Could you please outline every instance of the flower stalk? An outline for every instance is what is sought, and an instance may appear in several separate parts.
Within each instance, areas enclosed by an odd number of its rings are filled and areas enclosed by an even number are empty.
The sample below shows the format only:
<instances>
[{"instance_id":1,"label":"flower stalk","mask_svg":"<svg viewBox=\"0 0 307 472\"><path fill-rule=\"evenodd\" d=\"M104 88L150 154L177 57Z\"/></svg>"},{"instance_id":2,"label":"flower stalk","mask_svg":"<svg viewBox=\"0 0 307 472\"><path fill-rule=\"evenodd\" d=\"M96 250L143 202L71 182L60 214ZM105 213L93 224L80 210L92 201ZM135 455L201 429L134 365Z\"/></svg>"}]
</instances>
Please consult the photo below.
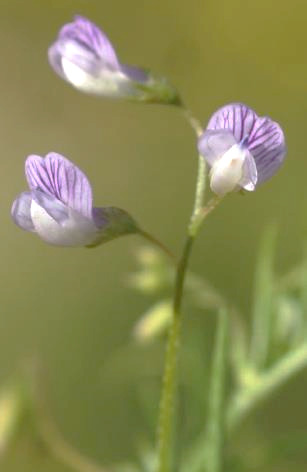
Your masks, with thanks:
<instances>
[{"instance_id":1,"label":"flower stalk","mask_svg":"<svg viewBox=\"0 0 307 472\"><path fill-rule=\"evenodd\" d=\"M172 261L172 262L176 263L176 258L175 256L169 248L162 242L157 238L150 233L144 230L140 229L138 229L138 234L144 238L152 244L158 248L169 257Z\"/></svg>"},{"instance_id":2,"label":"flower stalk","mask_svg":"<svg viewBox=\"0 0 307 472\"><path fill-rule=\"evenodd\" d=\"M177 361L180 344L181 324L181 305L185 275L194 239L192 236L188 236L186 240L183 252L177 269L173 305L173 313L171 325L169 331L166 351L162 390L160 405L158 429L158 472L168 472L170 468L170 459L173 442L172 434L173 426L174 407L176 391L177 369Z\"/></svg>"},{"instance_id":3,"label":"flower stalk","mask_svg":"<svg viewBox=\"0 0 307 472\"><path fill-rule=\"evenodd\" d=\"M177 371L177 363L180 344L182 317L181 309L183 294L184 284L190 257L193 245L203 221L215 207L218 202L213 206L211 200L207 206L203 207L206 183L206 165L203 158L199 155L199 161L194 205L192 215L188 226L187 235L180 260L177 269L175 281L173 304L173 313L171 325L169 331L166 351L164 372L158 426L158 472L169 472L171 465L171 453L173 445L173 435L174 409L176 393Z\"/></svg>"}]
</instances>

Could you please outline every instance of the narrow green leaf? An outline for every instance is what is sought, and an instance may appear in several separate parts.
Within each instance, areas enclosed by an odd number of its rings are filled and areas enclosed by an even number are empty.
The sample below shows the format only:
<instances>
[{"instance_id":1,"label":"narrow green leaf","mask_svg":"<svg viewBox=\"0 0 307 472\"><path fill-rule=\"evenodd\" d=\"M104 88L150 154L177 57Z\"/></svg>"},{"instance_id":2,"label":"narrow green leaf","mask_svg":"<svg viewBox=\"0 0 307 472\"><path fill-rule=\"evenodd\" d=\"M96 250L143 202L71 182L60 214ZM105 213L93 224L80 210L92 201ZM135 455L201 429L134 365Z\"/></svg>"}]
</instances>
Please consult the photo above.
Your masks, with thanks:
<instances>
[{"instance_id":1,"label":"narrow green leaf","mask_svg":"<svg viewBox=\"0 0 307 472\"><path fill-rule=\"evenodd\" d=\"M225 309L220 309L218 316L218 323L213 355L211 378L209 393L207 428L206 453L204 459L204 463L206 472L222 472L224 467L224 446L225 424L225 379L227 352L228 330L228 314Z\"/></svg>"},{"instance_id":2,"label":"narrow green leaf","mask_svg":"<svg viewBox=\"0 0 307 472\"><path fill-rule=\"evenodd\" d=\"M230 329L230 333L229 354L234 376L238 384L241 384L245 382L244 374L245 372L245 368L248 362L248 341L247 330L242 318L239 313L237 313L235 309L231 309L229 315L231 323Z\"/></svg>"},{"instance_id":3,"label":"narrow green leaf","mask_svg":"<svg viewBox=\"0 0 307 472\"><path fill-rule=\"evenodd\" d=\"M224 447L225 425L225 389L226 363L228 350L229 314L225 308L221 308L218 313L217 330L214 343L211 372L206 423L203 431L187 453L184 461L182 470L185 472L222 472L224 465Z\"/></svg>"},{"instance_id":4,"label":"narrow green leaf","mask_svg":"<svg viewBox=\"0 0 307 472\"><path fill-rule=\"evenodd\" d=\"M303 315L305 321L305 325L304 334L306 339L307 337L307 241L305 244L304 250L304 254L302 270L301 287L300 293L301 297L301 303Z\"/></svg>"},{"instance_id":5,"label":"narrow green leaf","mask_svg":"<svg viewBox=\"0 0 307 472\"><path fill-rule=\"evenodd\" d=\"M256 368L260 368L264 366L268 358L270 344L272 333L272 311L274 287L274 271L273 267L275 246L277 233L275 226L270 226L265 232L262 239L259 252L258 260L255 273L254 290L254 298L252 318L251 360L253 364Z\"/></svg>"},{"instance_id":6,"label":"narrow green leaf","mask_svg":"<svg viewBox=\"0 0 307 472\"><path fill-rule=\"evenodd\" d=\"M306 333L304 333L304 318L301 304L297 297L289 294L283 294L276 297L275 303L276 307L274 315L274 324L273 343L280 348L286 346L287 349L295 347L304 341Z\"/></svg>"}]
</instances>

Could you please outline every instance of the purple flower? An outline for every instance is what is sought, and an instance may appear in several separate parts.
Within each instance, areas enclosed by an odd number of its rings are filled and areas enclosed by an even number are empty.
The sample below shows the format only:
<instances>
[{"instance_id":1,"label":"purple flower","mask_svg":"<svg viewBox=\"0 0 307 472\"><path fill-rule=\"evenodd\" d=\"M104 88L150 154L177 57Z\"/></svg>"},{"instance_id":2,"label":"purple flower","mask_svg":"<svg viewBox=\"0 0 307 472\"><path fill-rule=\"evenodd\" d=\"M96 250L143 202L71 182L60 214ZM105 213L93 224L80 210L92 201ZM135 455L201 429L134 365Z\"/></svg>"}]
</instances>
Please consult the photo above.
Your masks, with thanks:
<instances>
[{"instance_id":1,"label":"purple flower","mask_svg":"<svg viewBox=\"0 0 307 472\"><path fill-rule=\"evenodd\" d=\"M111 43L106 35L92 21L80 16L76 16L73 22L67 24L62 27L55 42L51 46L48 52L50 64L59 76L81 91L91 94L114 98L125 98L140 101L175 104L179 104L179 99L175 90L163 79L156 79L150 74L142 69L132 66L121 64Z\"/></svg>"},{"instance_id":2,"label":"purple flower","mask_svg":"<svg viewBox=\"0 0 307 472\"><path fill-rule=\"evenodd\" d=\"M137 228L134 222L128 214L122 210L113 207L93 208L93 202L91 186L87 178L80 169L67 159L59 154L50 152L45 158L35 155L30 155L27 159L25 165L25 171L30 191L21 193L14 202L11 211L12 218L17 225L24 230L36 233L47 243L58 246L95 246L121 235L137 232Z\"/></svg>"},{"instance_id":3,"label":"purple flower","mask_svg":"<svg viewBox=\"0 0 307 472\"><path fill-rule=\"evenodd\" d=\"M198 147L200 153L206 160L210 167L210 183L212 191L221 196L233 190L241 188L250 191L255 190L256 186L272 177L277 171L283 162L286 152L285 138L282 129L278 124L267 117L259 117L252 109L241 103L234 103L222 107L214 113L209 121L207 128L199 138Z\"/></svg>"}]
</instances>

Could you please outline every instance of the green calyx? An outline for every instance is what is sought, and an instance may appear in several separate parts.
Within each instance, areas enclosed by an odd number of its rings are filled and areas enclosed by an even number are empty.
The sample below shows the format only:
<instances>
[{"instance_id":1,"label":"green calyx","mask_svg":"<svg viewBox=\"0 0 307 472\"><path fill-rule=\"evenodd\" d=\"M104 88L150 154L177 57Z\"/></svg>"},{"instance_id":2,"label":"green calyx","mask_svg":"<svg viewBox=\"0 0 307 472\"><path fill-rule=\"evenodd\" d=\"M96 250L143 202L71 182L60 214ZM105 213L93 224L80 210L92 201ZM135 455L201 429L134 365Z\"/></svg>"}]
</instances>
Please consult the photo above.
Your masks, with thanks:
<instances>
[{"instance_id":1,"label":"green calyx","mask_svg":"<svg viewBox=\"0 0 307 472\"><path fill-rule=\"evenodd\" d=\"M150 76L146 83L135 83L135 88L141 93L138 97L139 100L145 103L162 104L179 106L183 106L181 98L177 90L166 78L162 77L155 77L151 75Z\"/></svg>"},{"instance_id":2,"label":"green calyx","mask_svg":"<svg viewBox=\"0 0 307 472\"><path fill-rule=\"evenodd\" d=\"M101 217L104 222L103 226L97 234L97 239L92 243L85 247L92 248L112 240L121 236L138 233L139 231L138 227L134 219L125 211L121 209L114 207L104 207L98 209Z\"/></svg>"}]
</instances>

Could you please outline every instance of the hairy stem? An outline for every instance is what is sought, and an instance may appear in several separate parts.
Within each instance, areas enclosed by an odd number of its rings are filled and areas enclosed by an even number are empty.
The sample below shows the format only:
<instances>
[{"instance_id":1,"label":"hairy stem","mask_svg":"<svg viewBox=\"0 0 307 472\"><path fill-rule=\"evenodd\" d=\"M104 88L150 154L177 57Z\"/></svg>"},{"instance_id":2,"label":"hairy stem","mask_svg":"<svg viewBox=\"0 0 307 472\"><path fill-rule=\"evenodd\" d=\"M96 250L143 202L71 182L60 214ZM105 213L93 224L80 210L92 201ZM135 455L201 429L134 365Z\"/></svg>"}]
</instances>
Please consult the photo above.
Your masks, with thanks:
<instances>
[{"instance_id":1,"label":"hairy stem","mask_svg":"<svg viewBox=\"0 0 307 472\"><path fill-rule=\"evenodd\" d=\"M177 361L180 345L181 323L181 308L185 278L193 244L200 228L202 222L215 207L217 202L213 206L211 201L208 206L203 207L206 179L206 166L203 158L199 155L197 181L193 211L188 227L186 239L176 273L173 303L173 315L168 337L161 397L160 406L158 428L158 472L169 472L171 468L171 453L174 441L173 437L174 415L177 376Z\"/></svg>"},{"instance_id":2,"label":"hairy stem","mask_svg":"<svg viewBox=\"0 0 307 472\"><path fill-rule=\"evenodd\" d=\"M183 107L185 108L182 108L183 115L190 125L195 132L197 136L200 136L201 135L203 130L201 124L199 120L193 116L192 112L187 108Z\"/></svg>"},{"instance_id":3,"label":"hairy stem","mask_svg":"<svg viewBox=\"0 0 307 472\"><path fill-rule=\"evenodd\" d=\"M176 277L173 307L173 315L168 337L165 362L162 391L160 406L158 430L158 472L166 472L170 470L170 454L173 443L172 436L175 397L176 391L177 369L177 360L180 342L181 320L181 311L180 311L183 292L184 279L193 243L193 238L188 235L186 241L181 259L178 266Z\"/></svg>"}]
</instances>

